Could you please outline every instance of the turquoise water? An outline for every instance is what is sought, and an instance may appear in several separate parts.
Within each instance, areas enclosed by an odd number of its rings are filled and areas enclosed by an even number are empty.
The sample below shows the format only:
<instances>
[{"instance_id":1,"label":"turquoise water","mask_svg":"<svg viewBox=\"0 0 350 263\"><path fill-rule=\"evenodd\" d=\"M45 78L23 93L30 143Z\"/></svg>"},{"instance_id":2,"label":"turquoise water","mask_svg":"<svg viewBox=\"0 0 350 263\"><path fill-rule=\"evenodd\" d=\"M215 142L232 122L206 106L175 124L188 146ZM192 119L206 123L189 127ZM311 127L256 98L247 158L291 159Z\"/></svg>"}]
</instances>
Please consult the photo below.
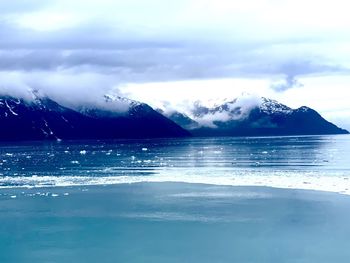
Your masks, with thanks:
<instances>
[{"instance_id":1,"label":"turquoise water","mask_svg":"<svg viewBox=\"0 0 350 263\"><path fill-rule=\"evenodd\" d=\"M348 262L350 238L350 197L347 192L350 176L350 136L312 136L306 137L244 138L198 138L148 141L60 142L0 144L0 262L244 262Z\"/></svg>"},{"instance_id":2,"label":"turquoise water","mask_svg":"<svg viewBox=\"0 0 350 263\"><path fill-rule=\"evenodd\" d=\"M142 183L111 186L65 187L57 189L25 190L15 199L0 197L0 262L209 262L348 262L350 255L349 247L350 227L350 197L337 194L265 188L215 186L177 183ZM4 191L8 194L18 194L13 189ZM54 191L59 197L50 196Z\"/></svg>"}]
</instances>

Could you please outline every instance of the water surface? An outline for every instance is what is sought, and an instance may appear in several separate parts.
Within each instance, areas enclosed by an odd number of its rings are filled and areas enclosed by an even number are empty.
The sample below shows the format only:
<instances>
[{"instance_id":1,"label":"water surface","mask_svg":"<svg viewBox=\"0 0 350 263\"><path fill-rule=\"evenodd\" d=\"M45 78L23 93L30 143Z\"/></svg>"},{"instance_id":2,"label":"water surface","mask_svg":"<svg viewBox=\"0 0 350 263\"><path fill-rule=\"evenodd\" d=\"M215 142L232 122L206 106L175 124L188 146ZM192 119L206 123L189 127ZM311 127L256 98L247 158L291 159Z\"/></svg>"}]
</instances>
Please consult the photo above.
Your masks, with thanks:
<instances>
[{"instance_id":1,"label":"water surface","mask_svg":"<svg viewBox=\"0 0 350 263\"><path fill-rule=\"evenodd\" d=\"M229 262L252 263L289 262L308 263L349 262L350 223L350 136L307 136L301 137L238 138L203 138L103 141L1 143L0 151L0 262L8 263L27 262L150 262L154 263L173 262Z\"/></svg>"},{"instance_id":2,"label":"water surface","mask_svg":"<svg viewBox=\"0 0 350 263\"><path fill-rule=\"evenodd\" d=\"M109 184L141 182L157 182L170 181L194 183L205 183L223 185L260 185L277 187L326 190L345 193L350 193L350 135L338 136L273 137L251 138L199 138L177 139L101 141L71 142L37 142L9 144L1 144L0 151L0 187L39 186L55 186Z\"/></svg>"}]
</instances>

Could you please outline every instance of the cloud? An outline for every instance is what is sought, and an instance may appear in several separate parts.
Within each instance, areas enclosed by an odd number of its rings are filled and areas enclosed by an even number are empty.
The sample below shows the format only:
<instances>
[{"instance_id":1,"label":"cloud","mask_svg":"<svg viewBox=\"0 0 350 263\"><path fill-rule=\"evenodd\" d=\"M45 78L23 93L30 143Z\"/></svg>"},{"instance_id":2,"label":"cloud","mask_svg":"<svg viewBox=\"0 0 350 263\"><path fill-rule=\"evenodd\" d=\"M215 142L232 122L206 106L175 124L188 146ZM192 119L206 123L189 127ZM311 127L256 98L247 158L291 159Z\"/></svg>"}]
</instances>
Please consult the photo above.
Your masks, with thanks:
<instances>
[{"instance_id":1,"label":"cloud","mask_svg":"<svg viewBox=\"0 0 350 263\"><path fill-rule=\"evenodd\" d=\"M115 96L119 94L118 88L114 86L117 81L114 77L95 73L79 73L67 71L58 73L41 71L28 73L18 72L0 72L0 95L5 95L12 96L29 100L33 99L32 90L38 91L40 95L49 97L60 104L67 107L75 109L88 108L96 108L115 111L119 112L128 110L125 101L117 101L114 103L106 103L105 95L111 95Z\"/></svg>"},{"instance_id":2,"label":"cloud","mask_svg":"<svg viewBox=\"0 0 350 263\"><path fill-rule=\"evenodd\" d=\"M213 128L217 127L217 122L223 122L235 120L240 120L248 117L252 109L258 106L262 103L262 98L253 94L244 93L234 98L227 98L224 100L217 100L214 104L208 105L208 101L194 100L188 100L184 101L180 104L174 104L167 102L163 102L161 109L163 113L167 116L169 116L175 112L179 112L189 117L197 123L201 127L209 127Z\"/></svg>"},{"instance_id":3,"label":"cloud","mask_svg":"<svg viewBox=\"0 0 350 263\"><path fill-rule=\"evenodd\" d=\"M314 61L309 61L304 59L298 60L294 60L287 63L278 64L276 63L274 69L270 72L272 73L284 75L284 79L272 82L270 88L278 92L283 92L289 89L303 87L303 84L297 78L308 76L326 75L341 74L339 75L346 74L350 71L349 67L332 64L326 64L326 60L322 63Z\"/></svg>"},{"instance_id":4,"label":"cloud","mask_svg":"<svg viewBox=\"0 0 350 263\"><path fill-rule=\"evenodd\" d=\"M124 1L102 0L83 1L57 0L40 1L30 0L14 0L0 2L0 91L15 94L30 87L38 87L46 93L68 105L81 104L84 99L89 103L94 100L94 96L110 92L116 88L134 84L179 82L183 81L217 79L245 79L254 83L255 80L268 80L266 86L279 93L284 93L295 87L302 88L303 78L313 76L343 75L349 73L350 64L349 35L350 22L347 11L347 2L342 0L322 1L282 0L284 1L265 0L228 1L224 0L181 0L172 2L160 0L134 0ZM200 87L202 93L210 93L216 87ZM233 90L242 89L238 86L232 86L225 96L232 97ZM297 12L299 19L294 19ZM256 90L262 90L260 85Z\"/></svg>"},{"instance_id":5,"label":"cloud","mask_svg":"<svg viewBox=\"0 0 350 263\"><path fill-rule=\"evenodd\" d=\"M280 28L260 14L256 6L270 12L281 7L270 1L247 2L243 4L220 1L216 4L212 1L179 1L170 8L160 0L132 1L127 4L117 1L74 1L56 0L40 5L32 1L25 1L26 8L18 8L13 4L1 3L0 14L3 18L0 23L0 70L27 71L40 70L55 71L61 69L78 68L82 71L99 72L107 72L120 75L120 81L129 82L172 81L176 80L239 77L251 78L264 76L273 77L280 75L294 76L317 73L324 74L331 72L341 71L342 63L334 62L325 56L324 49L320 50L321 45L334 46L338 38L343 39L343 34L336 35L330 42L324 42L324 34L317 34L317 26L311 25L313 34L296 34L293 29L287 36ZM53 13L58 20L45 19ZM214 19L210 23L206 22L208 15ZM283 7L280 12L289 17ZM247 17L254 17L254 13L257 18L247 21ZM55 22L52 28L47 24ZM49 28L39 28L41 24ZM293 25L287 24L285 30ZM305 30L299 32L308 32L309 26ZM294 29L300 29L297 23ZM77 8L84 4L84 9Z\"/></svg>"},{"instance_id":6,"label":"cloud","mask_svg":"<svg viewBox=\"0 0 350 263\"><path fill-rule=\"evenodd\" d=\"M275 83L272 84L271 87L274 90L278 92L282 92L292 88L296 88L301 87L304 85L298 81L294 76L286 76L282 81Z\"/></svg>"}]
</instances>

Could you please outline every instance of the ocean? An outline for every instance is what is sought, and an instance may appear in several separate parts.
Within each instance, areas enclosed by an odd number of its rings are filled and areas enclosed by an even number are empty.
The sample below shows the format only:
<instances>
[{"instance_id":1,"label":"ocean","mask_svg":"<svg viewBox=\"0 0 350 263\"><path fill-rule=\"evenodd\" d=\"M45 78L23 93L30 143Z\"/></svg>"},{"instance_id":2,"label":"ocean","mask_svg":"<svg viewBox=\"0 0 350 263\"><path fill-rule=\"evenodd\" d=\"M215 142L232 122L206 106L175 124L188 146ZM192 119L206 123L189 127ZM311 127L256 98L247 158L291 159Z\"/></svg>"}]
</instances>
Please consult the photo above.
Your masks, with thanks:
<instances>
[{"instance_id":1,"label":"ocean","mask_svg":"<svg viewBox=\"0 0 350 263\"><path fill-rule=\"evenodd\" d=\"M0 148L0 262L241 262L347 262L350 257L350 225L350 136L346 135L310 136L235 138L198 138L98 141L77 141L1 143Z\"/></svg>"}]
</instances>

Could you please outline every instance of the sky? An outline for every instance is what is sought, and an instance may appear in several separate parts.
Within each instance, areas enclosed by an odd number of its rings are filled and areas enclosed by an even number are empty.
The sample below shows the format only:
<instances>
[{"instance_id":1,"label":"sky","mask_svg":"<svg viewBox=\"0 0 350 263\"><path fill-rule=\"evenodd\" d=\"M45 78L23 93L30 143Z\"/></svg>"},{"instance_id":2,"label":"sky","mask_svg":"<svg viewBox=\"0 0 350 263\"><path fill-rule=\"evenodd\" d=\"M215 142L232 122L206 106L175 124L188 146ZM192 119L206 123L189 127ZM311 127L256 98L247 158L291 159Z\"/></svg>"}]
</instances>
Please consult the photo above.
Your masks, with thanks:
<instances>
[{"instance_id":1,"label":"sky","mask_svg":"<svg viewBox=\"0 0 350 263\"><path fill-rule=\"evenodd\" d=\"M0 93L22 96L28 89L38 89L62 103L78 104L91 103L102 94L115 92L121 95L146 102L155 107L161 104L179 105L197 100L212 102L227 99L233 99L243 93L248 93L271 98L295 108L305 105L314 108L329 120L350 130L350 18L348 12L350 4L344 0L247 0L243 1L227 0L179 0L175 1L153 0L48 0L44 1L30 0L0 0Z\"/></svg>"}]
</instances>

